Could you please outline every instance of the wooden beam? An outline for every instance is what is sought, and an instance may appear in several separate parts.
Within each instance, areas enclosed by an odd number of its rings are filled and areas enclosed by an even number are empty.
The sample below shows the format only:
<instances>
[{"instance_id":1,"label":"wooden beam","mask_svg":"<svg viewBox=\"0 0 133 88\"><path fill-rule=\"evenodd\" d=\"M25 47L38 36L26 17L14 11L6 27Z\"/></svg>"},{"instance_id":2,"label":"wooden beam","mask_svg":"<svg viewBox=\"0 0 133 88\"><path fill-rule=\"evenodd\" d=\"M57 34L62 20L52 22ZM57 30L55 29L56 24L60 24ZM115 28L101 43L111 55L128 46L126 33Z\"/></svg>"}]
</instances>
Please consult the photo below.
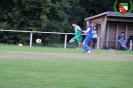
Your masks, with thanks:
<instances>
[{"instance_id":1,"label":"wooden beam","mask_svg":"<svg viewBox=\"0 0 133 88\"><path fill-rule=\"evenodd\" d=\"M103 22L103 17L101 18L93 19L92 18L91 23L100 24Z\"/></svg>"},{"instance_id":2,"label":"wooden beam","mask_svg":"<svg viewBox=\"0 0 133 88\"><path fill-rule=\"evenodd\" d=\"M106 16L107 14L107 12L106 12L96 15L83 19L86 21L92 19L103 16Z\"/></svg>"},{"instance_id":3,"label":"wooden beam","mask_svg":"<svg viewBox=\"0 0 133 88\"><path fill-rule=\"evenodd\" d=\"M97 49L99 49L99 48L100 44L99 46L100 42L99 35L97 38Z\"/></svg>"},{"instance_id":4,"label":"wooden beam","mask_svg":"<svg viewBox=\"0 0 133 88\"><path fill-rule=\"evenodd\" d=\"M128 24L126 24L125 35L125 41L127 41L127 36L128 38L127 34L128 36Z\"/></svg>"},{"instance_id":5,"label":"wooden beam","mask_svg":"<svg viewBox=\"0 0 133 88\"><path fill-rule=\"evenodd\" d=\"M108 44L109 40L108 41L109 37L109 22L107 26L107 32L106 41L106 45L108 48Z\"/></svg>"},{"instance_id":6,"label":"wooden beam","mask_svg":"<svg viewBox=\"0 0 133 88\"><path fill-rule=\"evenodd\" d=\"M117 49L118 43L118 36L119 24L117 22L116 34L115 45L115 49Z\"/></svg>"},{"instance_id":7,"label":"wooden beam","mask_svg":"<svg viewBox=\"0 0 133 88\"><path fill-rule=\"evenodd\" d=\"M126 22L133 22L133 18L128 19L122 18L116 18L111 17L107 19L109 20L107 21L113 21Z\"/></svg>"},{"instance_id":8,"label":"wooden beam","mask_svg":"<svg viewBox=\"0 0 133 88\"><path fill-rule=\"evenodd\" d=\"M106 15L102 24L101 31L101 43L100 48L102 49L104 43L104 39L106 27L107 21L107 17Z\"/></svg>"}]
</instances>

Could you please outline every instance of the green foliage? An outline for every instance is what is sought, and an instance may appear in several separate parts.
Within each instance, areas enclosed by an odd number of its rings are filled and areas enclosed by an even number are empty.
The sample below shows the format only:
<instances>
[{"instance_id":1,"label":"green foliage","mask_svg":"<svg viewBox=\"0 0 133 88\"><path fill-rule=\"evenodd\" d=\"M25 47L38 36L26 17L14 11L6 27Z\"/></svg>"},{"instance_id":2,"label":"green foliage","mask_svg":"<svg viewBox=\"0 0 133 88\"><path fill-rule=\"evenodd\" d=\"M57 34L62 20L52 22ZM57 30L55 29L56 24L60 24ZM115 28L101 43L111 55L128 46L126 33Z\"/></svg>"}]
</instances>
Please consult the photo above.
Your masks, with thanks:
<instances>
[{"instance_id":1,"label":"green foliage","mask_svg":"<svg viewBox=\"0 0 133 88\"><path fill-rule=\"evenodd\" d=\"M107 0L109 1L101 0L77 0L1 0L0 7L0 28L2 29L9 30L7 29L14 30L22 30L41 31L68 32L73 32L71 25L72 20L73 21L76 21L81 27L83 29L85 28L84 19L86 17L90 16L103 12L110 10L113 10L113 5L115 1L116 0ZM23 34L16 34L14 33L13 35L9 33L8 35L7 35L0 33L0 37L4 37L4 38L0 40L0 42L9 43L13 43L6 40L14 40L14 43L16 43L20 41L23 41L23 43L28 43L26 42L30 40L24 35L23 37ZM41 37L45 40L47 41L47 45L49 40L54 41L53 37L51 40L51 36L44 36L46 37L40 36ZM15 40L13 36L15 36L19 37L20 40ZM57 40L61 38L59 37L55 38L57 39ZM1 36L4 35L6 36ZM34 36L37 37L39 36Z\"/></svg>"}]
</instances>

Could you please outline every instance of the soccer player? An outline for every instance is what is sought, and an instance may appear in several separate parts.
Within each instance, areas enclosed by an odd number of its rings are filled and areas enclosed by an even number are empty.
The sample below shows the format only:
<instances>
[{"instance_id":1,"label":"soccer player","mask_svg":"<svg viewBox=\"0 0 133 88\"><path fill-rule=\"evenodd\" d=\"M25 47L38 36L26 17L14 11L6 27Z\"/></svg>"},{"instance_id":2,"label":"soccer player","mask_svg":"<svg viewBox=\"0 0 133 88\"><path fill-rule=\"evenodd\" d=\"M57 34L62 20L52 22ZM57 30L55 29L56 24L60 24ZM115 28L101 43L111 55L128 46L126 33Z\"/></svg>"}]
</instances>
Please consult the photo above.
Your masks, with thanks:
<instances>
[{"instance_id":1,"label":"soccer player","mask_svg":"<svg viewBox=\"0 0 133 88\"><path fill-rule=\"evenodd\" d=\"M69 42L69 43L73 43L77 48L75 49L81 48L82 44L82 40L81 29L76 23L77 22L73 22L72 25L73 26L75 31L75 35Z\"/></svg>"},{"instance_id":2,"label":"soccer player","mask_svg":"<svg viewBox=\"0 0 133 88\"><path fill-rule=\"evenodd\" d=\"M121 34L118 38L118 45L119 47L123 47L124 49L128 51L129 49L126 47L125 43L125 39L124 32L121 32Z\"/></svg>"},{"instance_id":3,"label":"soccer player","mask_svg":"<svg viewBox=\"0 0 133 88\"><path fill-rule=\"evenodd\" d=\"M83 46L83 53L87 53L85 52L90 53L91 53L92 49L92 48L89 47L88 44L93 38L93 27L91 25L91 21L90 20L86 21L87 30L83 32L86 34L87 34L87 35L82 44Z\"/></svg>"}]
</instances>

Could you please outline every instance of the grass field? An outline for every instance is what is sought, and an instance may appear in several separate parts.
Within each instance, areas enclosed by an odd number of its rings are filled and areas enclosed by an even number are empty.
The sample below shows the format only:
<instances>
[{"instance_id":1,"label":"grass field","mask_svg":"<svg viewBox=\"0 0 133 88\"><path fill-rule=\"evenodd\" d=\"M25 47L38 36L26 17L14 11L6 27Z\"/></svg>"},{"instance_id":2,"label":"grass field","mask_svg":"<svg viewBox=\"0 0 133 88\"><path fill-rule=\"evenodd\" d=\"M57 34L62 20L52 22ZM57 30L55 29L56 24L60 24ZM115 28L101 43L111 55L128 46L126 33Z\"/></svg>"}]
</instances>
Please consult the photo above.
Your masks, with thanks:
<instances>
[{"instance_id":1,"label":"grass field","mask_svg":"<svg viewBox=\"0 0 133 88\"><path fill-rule=\"evenodd\" d=\"M0 88L133 88L133 52L126 51L106 50L93 50L93 52L89 54L83 54L81 49L75 49L71 48L67 49L59 48L35 47L31 48L27 46L21 47L10 45L0 45Z\"/></svg>"}]
</instances>

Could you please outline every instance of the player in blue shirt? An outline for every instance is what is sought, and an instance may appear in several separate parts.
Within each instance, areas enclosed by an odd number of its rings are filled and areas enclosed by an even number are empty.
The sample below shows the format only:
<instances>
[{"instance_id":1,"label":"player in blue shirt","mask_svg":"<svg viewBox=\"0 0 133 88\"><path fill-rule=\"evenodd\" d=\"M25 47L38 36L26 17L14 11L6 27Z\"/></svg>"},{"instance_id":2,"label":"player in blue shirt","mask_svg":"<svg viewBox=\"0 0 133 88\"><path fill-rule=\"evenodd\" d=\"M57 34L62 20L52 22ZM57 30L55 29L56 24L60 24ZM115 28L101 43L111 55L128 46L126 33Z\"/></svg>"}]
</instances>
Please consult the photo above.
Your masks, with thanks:
<instances>
[{"instance_id":1,"label":"player in blue shirt","mask_svg":"<svg viewBox=\"0 0 133 88\"><path fill-rule=\"evenodd\" d=\"M91 53L92 49L92 48L89 47L88 44L93 38L93 26L92 28L91 23L88 19L88 21L86 21L86 24L87 28L85 32L83 33L87 34L87 35L82 44L83 46L83 53L87 53L85 52L90 53Z\"/></svg>"},{"instance_id":2,"label":"player in blue shirt","mask_svg":"<svg viewBox=\"0 0 133 88\"><path fill-rule=\"evenodd\" d=\"M122 47L126 50L130 50L126 47L124 40L125 42L125 39L124 32L121 32L121 36L118 37L118 46Z\"/></svg>"}]
</instances>

